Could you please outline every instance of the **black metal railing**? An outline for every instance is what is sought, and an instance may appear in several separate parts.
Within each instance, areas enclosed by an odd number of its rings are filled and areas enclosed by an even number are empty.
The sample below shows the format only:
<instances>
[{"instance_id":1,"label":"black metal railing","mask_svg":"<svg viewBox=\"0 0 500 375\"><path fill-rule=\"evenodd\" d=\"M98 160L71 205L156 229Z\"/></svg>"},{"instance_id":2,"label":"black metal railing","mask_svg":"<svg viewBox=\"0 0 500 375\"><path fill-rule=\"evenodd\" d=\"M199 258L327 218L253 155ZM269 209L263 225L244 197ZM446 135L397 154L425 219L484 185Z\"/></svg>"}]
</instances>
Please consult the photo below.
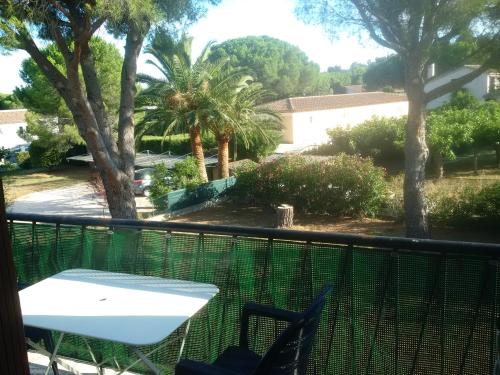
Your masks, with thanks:
<instances>
[{"instance_id":1,"label":"black metal railing","mask_svg":"<svg viewBox=\"0 0 500 375\"><path fill-rule=\"evenodd\" d=\"M24 281L33 282L67 268L82 267L212 282L222 291L193 322L186 348L186 357L208 361L213 360L226 346L237 343L241 306L250 300L296 310L302 309L325 283L334 282L336 288L323 317L311 360L310 373L327 374L491 374L495 358L494 321L500 307L498 259L500 255L500 245L330 233L146 221L10 214L9 218L17 272ZM260 319L254 323L251 332L254 350L262 352L280 331L280 327ZM168 372L174 362L177 341L152 358ZM128 358L124 348L96 342L97 352ZM66 349L68 355L85 358L85 353L78 350L76 337L73 346Z\"/></svg>"}]
</instances>

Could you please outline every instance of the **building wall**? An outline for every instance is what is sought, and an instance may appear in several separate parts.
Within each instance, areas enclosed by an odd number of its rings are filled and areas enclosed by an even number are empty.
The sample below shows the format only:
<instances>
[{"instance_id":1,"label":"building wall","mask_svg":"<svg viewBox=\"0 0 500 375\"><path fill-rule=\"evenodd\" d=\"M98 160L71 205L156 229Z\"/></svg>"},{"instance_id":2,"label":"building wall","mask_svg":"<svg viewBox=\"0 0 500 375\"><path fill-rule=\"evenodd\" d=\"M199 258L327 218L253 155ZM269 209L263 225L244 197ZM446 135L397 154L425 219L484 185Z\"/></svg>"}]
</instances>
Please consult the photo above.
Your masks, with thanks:
<instances>
[{"instance_id":1,"label":"building wall","mask_svg":"<svg viewBox=\"0 0 500 375\"><path fill-rule=\"evenodd\" d=\"M27 125L26 123L15 123L13 124L0 124L0 148L3 147L6 149L10 149L20 145L24 145L28 143L24 139L20 138L17 134L18 129L21 128L25 129Z\"/></svg>"},{"instance_id":2,"label":"building wall","mask_svg":"<svg viewBox=\"0 0 500 375\"><path fill-rule=\"evenodd\" d=\"M479 100L484 100L484 96L488 93L488 73L484 73L464 86L462 86L466 89ZM454 79L460 78L466 74L471 72L471 68L463 67L461 68L439 77L432 80L425 85L425 91L428 92L449 82ZM451 92L438 98L428 103L426 108L431 109L439 107L450 101L451 97Z\"/></svg>"},{"instance_id":3,"label":"building wall","mask_svg":"<svg viewBox=\"0 0 500 375\"><path fill-rule=\"evenodd\" d=\"M408 101L401 102L355 107L318 111L293 113L293 129L291 133L293 134L293 141L288 143L307 146L327 143L329 140L326 130L331 128L342 127L349 128L357 125L375 116L384 117L399 117L407 114L408 110ZM285 129L285 134L290 134L289 130Z\"/></svg>"},{"instance_id":4,"label":"building wall","mask_svg":"<svg viewBox=\"0 0 500 375\"><path fill-rule=\"evenodd\" d=\"M281 117L283 128L283 137L282 139L283 143L287 143L289 144L293 143L293 114L291 113L283 113L282 112Z\"/></svg>"}]
</instances>

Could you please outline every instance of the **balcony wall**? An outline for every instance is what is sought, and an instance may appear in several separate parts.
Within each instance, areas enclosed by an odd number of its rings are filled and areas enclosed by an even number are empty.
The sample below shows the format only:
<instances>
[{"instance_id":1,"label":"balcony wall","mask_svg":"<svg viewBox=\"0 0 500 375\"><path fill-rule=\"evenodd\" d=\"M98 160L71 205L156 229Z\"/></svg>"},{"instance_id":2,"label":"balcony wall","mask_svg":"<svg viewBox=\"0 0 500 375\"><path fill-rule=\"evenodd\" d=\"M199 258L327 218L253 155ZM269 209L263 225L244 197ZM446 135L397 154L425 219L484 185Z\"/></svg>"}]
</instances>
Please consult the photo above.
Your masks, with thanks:
<instances>
[{"instance_id":1,"label":"balcony wall","mask_svg":"<svg viewBox=\"0 0 500 375\"><path fill-rule=\"evenodd\" d=\"M486 245L432 241L415 241L404 239L183 224L130 221L106 221L90 219L34 217L11 215L10 227L18 276L21 281L33 283L68 268L87 268L207 282L217 285L221 291L192 321L184 353L187 358L211 361L227 346L237 344L240 312L244 302L254 301L292 310L302 310L325 283L334 283L335 290L325 309L311 358L310 374L492 374L495 357L495 318L500 312L499 272L497 258L500 254L500 245ZM283 327L261 318L250 323L253 349L262 353ZM175 362L182 334L180 330L169 338L166 347L153 355L151 359L168 373ZM123 346L91 340L92 349L99 358L115 358L123 365L136 360ZM77 337L69 337L62 350L69 356L90 360L83 341ZM55 296L49 303L64 304Z\"/></svg>"}]
</instances>

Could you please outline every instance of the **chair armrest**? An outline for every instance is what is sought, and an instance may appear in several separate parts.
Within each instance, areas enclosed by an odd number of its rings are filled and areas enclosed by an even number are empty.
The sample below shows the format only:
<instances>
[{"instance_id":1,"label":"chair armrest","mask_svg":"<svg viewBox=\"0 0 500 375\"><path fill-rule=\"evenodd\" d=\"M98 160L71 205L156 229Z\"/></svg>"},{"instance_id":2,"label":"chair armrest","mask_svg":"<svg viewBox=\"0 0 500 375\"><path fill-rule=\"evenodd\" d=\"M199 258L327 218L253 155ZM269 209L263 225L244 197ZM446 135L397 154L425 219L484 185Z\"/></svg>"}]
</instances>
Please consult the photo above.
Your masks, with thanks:
<instances>
[{"instance_id":1,"label":"chair armrest","mask_svg":"<svg viewBox=\"0 0 500 375\"><path fill-rule=\"evenodd\" d=\"M274 319L288 322L292 322L296 320L300 317L300 313L292 311L280 309L271 306L254 303L251 302L244 305L242 314L240 336L240 346L243 347L248 348L248 332L249 320L250 316L257 316L266 317Z\"/></svg>"},{"instance_id":2,"label":"chair armrest","mask_svg":"<svg viewBox=\"0 0 500 375\"><path fill-rule=\"evenodd\" d=\"M236 372L213 365L195 361L187 359L183 359L176 364L175 371L175 375L239 375Z\"/></svg>"}]
</instances>

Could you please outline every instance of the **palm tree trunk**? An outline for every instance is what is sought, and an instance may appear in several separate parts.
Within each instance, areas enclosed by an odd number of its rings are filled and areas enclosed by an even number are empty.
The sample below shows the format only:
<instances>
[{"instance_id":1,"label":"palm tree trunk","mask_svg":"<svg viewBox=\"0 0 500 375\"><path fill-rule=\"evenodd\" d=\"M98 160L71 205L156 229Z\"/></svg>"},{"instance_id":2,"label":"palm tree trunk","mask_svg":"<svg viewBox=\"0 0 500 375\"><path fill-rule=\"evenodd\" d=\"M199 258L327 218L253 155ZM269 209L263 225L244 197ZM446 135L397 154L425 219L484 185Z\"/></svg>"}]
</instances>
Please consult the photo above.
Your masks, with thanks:
<instances>
[{"instance_id":1,"label":"palm tree trunk","mask_svg":"<svg viewBox=\"0 0 500 375\"><path fill-rule=\"evenodd\" d=\"M229 168L228 164L229 154L229 137L225 135L217 135L218 147L218 170L220 178L229 178Z\"/></svg>"},{"instance_id":2,"label":"palm tree trunk","mask_svg":"<svg viewBox=\"0 0 500 375\"><path fill-rule=\"evenodd\" d=\"M237 153L238 144L237 141L237 137L238 136L234 135L233 148L233 161L236 161L238 156Z\"/></svg>"},{"instance_id":3,"label":"palm tree trunk","mask_svg":"<svg viewBox=\"0 0 500 375\"><path fill-rule=\"evenodd\" d=\"M208 182L208 178L205 165L205 161L202 142L201 135L201 130L198 125L193 127L189 130L191 145L193 155L196 160L198 166L200 177L203 182Z\"/></svg>"}]
</instances>

